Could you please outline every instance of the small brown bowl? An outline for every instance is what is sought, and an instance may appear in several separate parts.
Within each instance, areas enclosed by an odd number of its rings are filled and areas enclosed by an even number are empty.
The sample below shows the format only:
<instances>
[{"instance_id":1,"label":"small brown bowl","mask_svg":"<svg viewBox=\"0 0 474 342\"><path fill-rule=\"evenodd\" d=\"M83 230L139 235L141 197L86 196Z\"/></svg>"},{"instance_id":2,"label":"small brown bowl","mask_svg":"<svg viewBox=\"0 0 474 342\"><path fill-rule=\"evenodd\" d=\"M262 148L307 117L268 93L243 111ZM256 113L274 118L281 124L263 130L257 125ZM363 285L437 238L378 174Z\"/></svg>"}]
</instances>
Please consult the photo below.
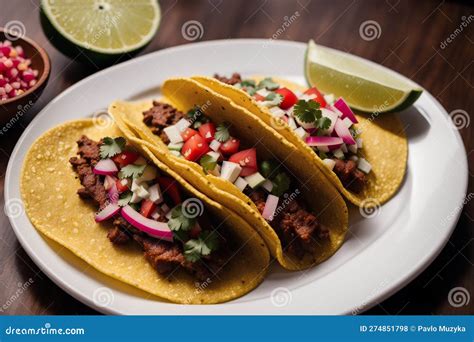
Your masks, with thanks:
<instances>
[{"instance_id":1,"label":"small brown bowl","mask_svg":"<svg viewBox=\"0 0 474 342\"><path fill-rule=\"evenodd\" d=\"M12 32L0 27L0 40L3 41L7 39L11 40L14 47L15 46L20 45L23 49L27 58L31 59L31 68L38 70L38 82L31 88L22 94L17 96L0 102L0 123L4 124L15 118L18 119L30 109L39 97L46 86L50 73L51 67L49 58L45 50L32 40L26 37L17 36Z\"/></svg>"}]
</instances>

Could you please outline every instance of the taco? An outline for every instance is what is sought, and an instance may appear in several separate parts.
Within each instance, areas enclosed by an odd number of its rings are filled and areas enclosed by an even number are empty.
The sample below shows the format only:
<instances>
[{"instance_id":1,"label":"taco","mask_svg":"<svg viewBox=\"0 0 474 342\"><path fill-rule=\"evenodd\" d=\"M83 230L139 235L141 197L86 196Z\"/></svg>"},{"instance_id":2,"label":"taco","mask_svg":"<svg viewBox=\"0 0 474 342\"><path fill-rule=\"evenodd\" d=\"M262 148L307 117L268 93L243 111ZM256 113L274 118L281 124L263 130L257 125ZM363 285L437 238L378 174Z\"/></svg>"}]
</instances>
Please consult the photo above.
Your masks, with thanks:
<instances>
[{"instance_id":1,"label":"taco","mask_svg":"<svg viewBox=\"0 0 474 342\"><path fill-rule=\"evenodd\" d=\"M299 151L307 156L325 175L349 201L358 206L368 207L382 204L392 198L403 182L407 164L408 146L403 124L396 114L380 115L376 112L371 115L355 115L342 98L336 98L332 95L324 95L314 87L308 89L288 81L272 78L253 77L243 80L240 74L234 73L230 78L217 75L212 78L200 77L193 78L205 86L229 98L252 113L273 128Z\"/></svg>"},{"instance_id":2,"label":"taco","mask_svg":"<svg viewBox=\"0 0 474 342\"><path fill-rule=\"evenodd\" d=\"M335 188L327 181L318 168L311 164L310 160L295 153L292 145L267 128L263 122L225 97L220 95L192 80L183 78L167 80L161 87L165 98L158 101L130 102L117 101L109 106L109 112L117 121L125 124L137 135L144 139L143 145L149 147L158 157L205 194L237 213L253 226L266 241L271 253L285 269L296 270L306 268L322 262L335 253L343 243L348 223L348 212L344 201Z\"/></svg>"},{"instance_id":3,"label":"taco","mask_svg":"<svg viewBox=\"0 0 474 342\"><path fill-rule=\"evenodd\" d=\"M21 190L26 211L31 221L38 231L71 251L101 272L171 302L191 304L207 304L223 302L242 296L256 287L264 278L270 257L264 241L246 222L225 207L202 194L171 169L160 161L146 148L129 139L114 125L106 127L95 124L94 120L85 119L66 123L49 130L32 145L24 161L21 179Z\"/></svg>"}]
</instances>

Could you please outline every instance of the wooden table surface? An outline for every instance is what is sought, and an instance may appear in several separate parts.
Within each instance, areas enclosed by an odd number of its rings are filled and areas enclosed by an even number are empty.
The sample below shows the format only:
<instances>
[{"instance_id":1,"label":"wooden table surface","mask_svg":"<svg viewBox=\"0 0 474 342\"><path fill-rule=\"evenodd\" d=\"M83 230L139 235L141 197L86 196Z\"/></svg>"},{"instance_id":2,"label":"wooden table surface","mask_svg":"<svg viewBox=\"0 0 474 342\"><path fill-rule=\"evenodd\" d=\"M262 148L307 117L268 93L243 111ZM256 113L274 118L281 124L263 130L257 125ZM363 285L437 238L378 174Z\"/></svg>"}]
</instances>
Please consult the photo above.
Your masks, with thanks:
<instances>
[{"instance_id":1,"label":"wooden table surface","mask_svg":"<svg viewBox=\"0 0 474 342\"><path fill-rule=\"evenodd\" d=\"M163 17L158 34L142 54L189 42L181 34L182 25L189 20L198 20L203 26L202 40L234 38L271 38L286 20L298 11L297 19L276 38L306 42L312 37L318 43L365 57L395 70L413 79L436 97L448 112L462 116L464 123L459 130L469 156L470 178L468 193L473 192L474 158L473 122L467 122L474 110L473 91L474 23L473 8L468 1L413 1L405 0L367 1L357 0L239 1L205 0L199 1L161 0ZM464 287L473 296L473 239L474 203L470 202L465 206L453 235L441 253L427 269L403 289L366 313L373 314L473 314L472 298L469 304L457 307L451 305L447 295L455 287ZM42 273L27 255L18 242L4 213L0 210L0 314L94 314L95 312L65 293ZM13 20L19 20L26 27L26 35L45 47L52 61L52 72L49 83L43 95L30 112L5 133L0 135L0 208L4 206L4 175L10 154L19 136L34 116L60 92L96 71L63 56L49 43L40 26L38 0L24 0L18 1L0 0L0 27ZM370 19L375 27L375 37L363 29ZM18 287L30 281L29 288L18 296ZM351 292L351 284L347 284L347 291Z\"/></svg>"}]
</instances>

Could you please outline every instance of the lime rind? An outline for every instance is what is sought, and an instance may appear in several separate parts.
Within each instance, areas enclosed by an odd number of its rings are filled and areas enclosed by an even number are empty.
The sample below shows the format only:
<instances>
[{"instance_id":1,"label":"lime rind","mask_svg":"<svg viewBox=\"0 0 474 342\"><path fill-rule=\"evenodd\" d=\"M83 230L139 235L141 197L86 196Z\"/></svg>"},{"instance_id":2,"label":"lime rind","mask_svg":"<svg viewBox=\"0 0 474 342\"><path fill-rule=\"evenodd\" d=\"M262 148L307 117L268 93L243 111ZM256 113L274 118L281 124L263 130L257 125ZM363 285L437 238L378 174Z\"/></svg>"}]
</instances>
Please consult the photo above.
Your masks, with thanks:
<instances>
[{"instance_id":1,"label":"lime rind","mask_svg":"<svg viewBox=\"0 0 474 342\"><path fill-rule=\"evenodd\" d=\"M346 53L317 45L313 41L309 41L305 57L305 76L309 85L317 86L321 91L343 97L354 110L361 112L373 112L386 113L400 111L410 106L418 99L422 92L422 88L414 82L380 65Z\"/></svg>"}]
</instances>

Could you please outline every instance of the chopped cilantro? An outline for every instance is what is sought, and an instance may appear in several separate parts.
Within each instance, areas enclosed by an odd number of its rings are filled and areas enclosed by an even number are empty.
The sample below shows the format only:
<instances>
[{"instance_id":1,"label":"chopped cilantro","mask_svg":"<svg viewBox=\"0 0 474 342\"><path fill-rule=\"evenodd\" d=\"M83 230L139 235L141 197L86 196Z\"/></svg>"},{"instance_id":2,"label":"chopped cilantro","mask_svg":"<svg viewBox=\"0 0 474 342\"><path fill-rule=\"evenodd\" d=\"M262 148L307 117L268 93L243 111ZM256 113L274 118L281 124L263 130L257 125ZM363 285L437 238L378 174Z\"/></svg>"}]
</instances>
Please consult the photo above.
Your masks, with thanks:
<instances>
[{"instance_id":1,"label":"chopped cilantro","mask_svg":"<svg viewBox=\"0 0 474 342\"><path fill-rule=\"evenodd\" d=\"M170 220L168 222L168 226L174 233L178 233L183 231L187 232L188 231L194 226L196 221L194 218L190 218L183 214L182 207L183 206L179 205L172 209L171 216Z\"/></svg>"},{"instance_id":2,"label":"chopped cilantro","mask_svg":"<svg viewBox=\"0 0 474 342\"><path fill-rule=\"evenodd\" d=\"M284 172L279 172L272 181L273 185L272 192L273 195L277 196L281 196L286 192L287 192L290 186L291 181L287 174Z\"/></svg>"},{"instance_id":3,"label":"chopped cilantro","mask_svg":"<svg viewBox=\"0 0 474 342\"><path fill-rule=\"evenodd\" d=\"M230 138L230 134L228 129L228 125L224 123L217 125L216 131L214 137L217 141L222 142L220 143L225 142Z\"/></svg>"},{"instance_id":4,"label":"chopped cilantro","mask_svg":"<svg viewBox=\"0 0 474 342\"><path fill-rule=\"evenodd\" d=\"M322 118L318 119L318 123L317 125L321 130L325 130L329 129L329 128L331 124L331 120L327 117L320 117Z\"/></svg>"},{"instance_id":5,"label":"chopped cilantro","mask_svg":"<svg viewBox=\"0 0 474 342\"><path fill-rule=\"evenodd\" d=\"M200 164L206 172L207 171L211 171L215 169L217 162L211 155L205 154L200 160Z\"/></svg>"},{"instance_id":6,"label":"chopped cilantro","mask_svg":"<svg viewBox=\"0 0 474 342\"><path fill-rule=\"evenodd\" d=\"M141 176L145 170L146 164L140 165L131 164L127 165L121 169L118 175L120 179L132 177L133 178L137 178Z\"/></svg>"},{"instance_id":7,"label":"chopped cilantro","mask_svg":"<svg viewBox=\"0 0 474 342\"><path fill-rule=\"evenodd\" d=\"M102 143L100 147L100 157L103 159L109 158L121 153L124 148L126 144L126 140L122 137L118 137L114 139L109 137L106 137L102 139Z\"/></svg>"},{"instance_id":8,"label":"chopped cilantro","mask_svg":"<svg viewBox=\"0 0 474 342\"><path fill-rule=\"evenodd\" d=\"M315 123L316 128L318 128L323 131L328 129L331 124L331 120L327 117L323 117L320 109L320 105L318 102L311 100L299 100L295 106L293 112L302 122L311 123Z\"/></svg>"},{"instance_id":9,"label":"chopped cilantro","mask_svg":"<svg viewBox=\"0 0 474 342\"><path fill-rule=\"evenodd\" d=\"M118 202L118 205L122 207L125 206L130 203L132 197L132 193L131 191L127 191L121 194L120 195Z\"/></svg>"},{"instance_id":10,"label":"chopped cilantro","mask_svg":"<svg viewBox=\"0 0 474 342\"><path fill-rule=\"evenodd\" d=\"M193 124L193 128L198 128L204 123L208 122L209 120L205 115L201 108L199 106L195 106L193 109L189 110L187 114L188 118Z\"/></svg>"},{"instance_id":11,"label":"chopped cilantro","mask_svg":"<svg viewBox=\"0 0 474 342\"><path fill-rule=\"evenodd\" d=\"M213 232L209 231L203 231L200 235L198 239L192 239L188 241L184 244L184 254L186 259L191 262L195 262L199 260L203 256L210 255L213 250L217 249L218 245L218 239L217 235Z\"/></svg>"},{"instance_id":12,"label":"chopped cilantro","mask_svg":"<svg viewBox=\"0 0 474 342\"><path fill-rule=\"evenodd\" d=\"M255 81L250 79L245 79L247 80L242 80L240 83L240 84L242 88L245 87L250 87L255 88L256 86L256 85Z\"/></svg>"},{"instance_id":13,"label":"chopped cilantro","mask_svg":"<svg viewBox=\"0 0 474 342\"><path fill-rule=\"evenodd\" d=\"M270 92L265 98L265 105L268 106L277 106L282 102L283 98L281 95L274 92Z\"/></svg>"},{"instance_id":14,"label":"chopped cilantro","mask_svg":"<svg viewBox=\"0 0 474 342\"><path fill-rule=\"evenodd\" d=\"M279 88L279 84L273 81L272 78L266 77L268 78L265 78L259 82L257 87L260 89L263 88L265 88L269 90L275 90Z\"/></svg>"},{"instance_id":15,"label":"chopped cilantro","mask_svg":"<svg viewBox=\"0 0 474 342\"><path fill-rule=\"evenodd\" d=\"M325 152L321 151L318 151L319 157L322 159L327 159L328 157L328 156Z\"/></svg>"},{"instance_id":16,"label":"chopped cilantro","mask_svg":"<svg viewBox=\"0 0 474 342\"><path fill-rule=\"evenodd\" d=\"M252 87L246 87L244 90L251 96L252 96L256 93L256 89Z\"/></svg>"},{"instance_id":17,"label":"chopped cilantro","mask_svg":"<svg viewBox=\"0 0 474 342\"><path fill-rule=\"evenodd\" d=\"M265 160L260 163L260 171L264 178L270 178L275 175L279 168L279 163L274 160Z\"/></svg>"}]
</instances>

